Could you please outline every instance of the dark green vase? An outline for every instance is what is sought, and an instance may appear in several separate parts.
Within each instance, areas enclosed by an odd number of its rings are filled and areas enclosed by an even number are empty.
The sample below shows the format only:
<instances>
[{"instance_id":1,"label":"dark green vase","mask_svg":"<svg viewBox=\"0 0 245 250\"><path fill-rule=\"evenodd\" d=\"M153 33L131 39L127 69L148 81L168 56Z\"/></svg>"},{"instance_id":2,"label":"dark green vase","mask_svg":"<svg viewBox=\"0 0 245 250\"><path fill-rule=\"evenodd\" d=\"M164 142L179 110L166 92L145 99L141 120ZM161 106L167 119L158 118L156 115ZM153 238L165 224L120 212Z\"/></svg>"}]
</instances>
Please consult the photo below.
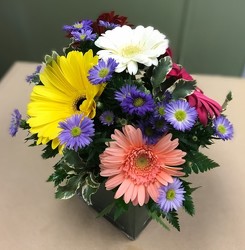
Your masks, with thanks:
<instances>
[{"instance_id":1,"label":"dark green vase","mask_svg":"<svg viewBox=\"0 0 245 250\"><path fill-rule=\"evenodd\" d=\"M143 206L143 207L138 206L134 206L130 204L128 209L129 210L124 213L115 221L114 220L114 215L113 210L108 214L104 216L107 220L111 222L114 226L121 230L129 239L134 240L140 234L150 221L151 219L148 214L148 213L147 209ZM97 212L101 212L102 210L113 202L114 198L114 193L111 191L106 191L104 185L101 185L101 186L97 192L91 197L93 205L92 206Z\"/></svg>"}]
</instances>

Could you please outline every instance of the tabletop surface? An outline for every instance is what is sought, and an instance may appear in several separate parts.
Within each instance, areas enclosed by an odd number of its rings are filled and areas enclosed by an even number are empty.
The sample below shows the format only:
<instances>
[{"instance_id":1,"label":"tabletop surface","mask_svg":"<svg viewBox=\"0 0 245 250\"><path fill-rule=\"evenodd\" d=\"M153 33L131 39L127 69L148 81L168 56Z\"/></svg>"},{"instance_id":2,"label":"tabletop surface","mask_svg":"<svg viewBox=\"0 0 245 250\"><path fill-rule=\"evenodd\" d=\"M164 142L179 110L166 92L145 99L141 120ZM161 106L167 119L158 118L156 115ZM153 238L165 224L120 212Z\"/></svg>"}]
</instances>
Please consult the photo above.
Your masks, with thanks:
<instances>
[{"instance_id":1,"label":"tabletop surface","mask_svg":"<svg viewBox=\"0 0 245 250\"><path fill-rule=\"evenodd\" d=\"M234 125L235 133L232 141L218 141L205 152L209 157L219 163L220 167L205 173L191 176L188 180L195 186L202 186L193 195L196 211L195 217L191 217L180 210L180 216L181 233L175 230L167 231L154 221L149 224L136 240L131 241L111 224L103 218L96 218L96 212L76 197L66 201L55 200L54 195L54 189L51 183L45 181L52 172L52 166L56 163L57 159L42 160L40 147L30 148L24 141L27 131L19 131L16 137L9 137L8 130L11 114L14 108L18 108L24 116L32 87L25 81L25 76L35 71L37 63L16 62L9 70L0 82L0 173L0 250L33 250L37 249L76 250L80 249L97 250L138 250L159 249L204 250L245 249L245 221L243 217L245 213L245 202L244 198L245 190L245 166L244 162L245 150L245 118L243 108L245 108L245 79L220 76L194 75L199 87L210 97L222 104L228 91L232 90L234 99L230 103L226 112L229 119Z\"/></svg>"}]
</instances>

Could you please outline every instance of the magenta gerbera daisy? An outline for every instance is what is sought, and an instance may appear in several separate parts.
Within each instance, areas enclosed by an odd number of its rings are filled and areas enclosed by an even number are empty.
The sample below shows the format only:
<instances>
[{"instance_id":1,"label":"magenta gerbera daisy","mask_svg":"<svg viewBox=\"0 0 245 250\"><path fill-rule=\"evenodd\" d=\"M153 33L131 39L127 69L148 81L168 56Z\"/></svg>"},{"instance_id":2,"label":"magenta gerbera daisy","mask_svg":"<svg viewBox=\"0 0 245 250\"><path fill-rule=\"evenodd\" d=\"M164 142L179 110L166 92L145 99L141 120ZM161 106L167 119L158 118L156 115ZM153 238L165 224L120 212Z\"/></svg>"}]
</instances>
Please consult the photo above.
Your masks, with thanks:
<instances>
[{"instance_id":1,"label":"magenta gerbera daisy","mask_svg":"<svg viewBox=\"0 0 245 250\"><path fill-rule=\"evenodd\" d=\"M180 149L176 149L178 145L178 139L171 140L173 134L168 134L160 139L155 145L149 145L145 144L141 130L130 125L125 125L122 132L116 129L114 133L111 137L114 141L110 142L109 145L100 156L100 170L101 168L100 176L109 177L105 184L106 190L111 190L118 187L116 192L114 198L117 199L123 196L125 203L129 203L130 201L135 205L139 204L141 206L149 201L150 198L157 202L160 186L165 185L165 186L173 182L172 176L183 176L182 168L178 167L186 161L182 158L187 154Z\"/></svg>"}]
</instances>

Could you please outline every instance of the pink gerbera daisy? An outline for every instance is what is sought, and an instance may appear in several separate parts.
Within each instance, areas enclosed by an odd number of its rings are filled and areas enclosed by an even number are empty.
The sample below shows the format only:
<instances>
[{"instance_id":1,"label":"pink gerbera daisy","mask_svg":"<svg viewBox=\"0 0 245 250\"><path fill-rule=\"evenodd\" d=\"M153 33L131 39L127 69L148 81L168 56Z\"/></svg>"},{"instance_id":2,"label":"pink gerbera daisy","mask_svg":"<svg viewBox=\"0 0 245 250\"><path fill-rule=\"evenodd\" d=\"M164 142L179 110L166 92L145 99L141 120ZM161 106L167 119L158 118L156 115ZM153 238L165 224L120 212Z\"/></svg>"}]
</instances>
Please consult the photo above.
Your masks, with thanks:
<instances>
[{"instance_id":1,"label":"pink gerbera daisy","mask_svg":"<svg viewBox=\"0 0 245 250\"><path fill-rule=\"evenodd\" d=\"M126 204L132 201L133 205L142 205L148 202L150 197L156 202L157 202L160 186L173 182L172 176L183 176L184 174L181 167L177 167L185 162L183 158L187 153L175 148L178 146L178 139L171 140L173 134L168 134L163 137L154 145L149 145L145 144L141 130L137 129L130 125L127 125L121 129L124 131L115 130L111 137L114 141L110 142L109 145L100 156L100 166L101 170L100 175L105 177L109 177L105 184L106 190L111 190L119 186L115 194L115 199L120 198L122 195Z\"/></svg>"}]
</instances>

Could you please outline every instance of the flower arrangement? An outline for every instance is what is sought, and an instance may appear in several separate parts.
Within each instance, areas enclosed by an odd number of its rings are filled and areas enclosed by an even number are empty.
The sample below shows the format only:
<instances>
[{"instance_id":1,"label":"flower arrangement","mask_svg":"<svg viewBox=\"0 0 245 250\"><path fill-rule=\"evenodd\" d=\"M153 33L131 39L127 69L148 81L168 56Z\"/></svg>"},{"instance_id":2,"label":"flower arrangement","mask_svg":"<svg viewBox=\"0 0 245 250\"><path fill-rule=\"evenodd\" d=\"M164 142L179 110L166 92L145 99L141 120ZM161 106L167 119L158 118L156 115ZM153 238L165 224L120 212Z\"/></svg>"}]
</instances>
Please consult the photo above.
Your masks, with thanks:
<instances>
[{"instance_id":1,"label":"flower arrangement","mask_svg":"<svg viewBox=\"0 0 245 250\"><path fill-rule=\"evenodd\" d=\"M9 132L14 137L19 127L28 130L29 134L26 140L32 142L31 146L44 145L42 155L44 159L60 155L53 173L48 179L56 188L55 197L61 199L68 199L79 193L87 203L91 205L91 198L101 185L105 185L106 190L114 192L114 200L110 208L114 207L118 217L131 203L135 206L146 206L150 215L166 228L165 219L179 231L178 209L182 207L188 214L193 215L195 211L192 194L195 190L187 180L189 175L193 173L198 174L214 168L219 165L200 152L200 148L209 146L217 139L227 140L233 137L233 126L223 113L232 97L230 92L222 105L205 95L191 75L180 65L174 62L168 40L165 35L152 27L134 26L128 23L127 18L111 12L102 14L95 21L83 20L71 25L65 25L64 30L71 44L64 48L64 55L59 55L55 52L46 56L43 64L38 66L36 71L25 80L34 85L27 108L27 118L23 120L19 110L14 110Z\"/></svg>"}]
</instances>

